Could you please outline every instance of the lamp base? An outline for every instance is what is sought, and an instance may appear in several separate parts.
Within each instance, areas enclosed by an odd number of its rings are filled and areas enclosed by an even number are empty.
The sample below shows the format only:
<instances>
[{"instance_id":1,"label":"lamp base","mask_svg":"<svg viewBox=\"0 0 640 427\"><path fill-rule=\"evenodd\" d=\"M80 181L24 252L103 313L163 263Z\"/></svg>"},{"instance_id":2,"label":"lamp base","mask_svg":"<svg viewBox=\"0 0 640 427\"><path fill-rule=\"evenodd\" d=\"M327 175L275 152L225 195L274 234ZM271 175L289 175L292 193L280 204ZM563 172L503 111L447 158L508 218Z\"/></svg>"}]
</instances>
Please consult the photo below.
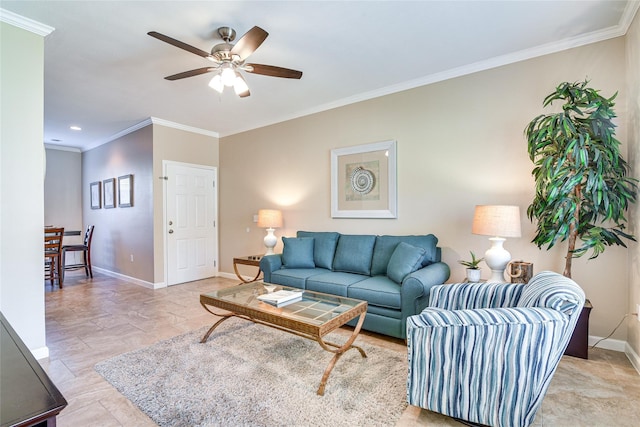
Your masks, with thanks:
<instances>
[{"instance_id":1,"label":"lamp base","mask_svg":"<svg viewBox=\"0 0 640 427\"><path fill-rule=\"evenodd\" d=\"M274 254L274 247L276 246L277 242L277 238L274 234L275 229L273 228L266 228L267 234L264 238L264 244L266 248L266 250L265 255L269 255Z\"/></svg>"},{"instance_id":2,"label":"lamp base","mask_svg":"<svg viewBox=\"0 0 640 427\"><path fill-rule=\"evenodd\" d=\"M492 272L491 277L486 281L489 283L506 283L504 276L504 272L508 263L511 259L510 253L504 249L503 244L506 239L499 237L493 237L489 239L492 245L485 253L485 262Z\"/></svg>"}]
</instances>

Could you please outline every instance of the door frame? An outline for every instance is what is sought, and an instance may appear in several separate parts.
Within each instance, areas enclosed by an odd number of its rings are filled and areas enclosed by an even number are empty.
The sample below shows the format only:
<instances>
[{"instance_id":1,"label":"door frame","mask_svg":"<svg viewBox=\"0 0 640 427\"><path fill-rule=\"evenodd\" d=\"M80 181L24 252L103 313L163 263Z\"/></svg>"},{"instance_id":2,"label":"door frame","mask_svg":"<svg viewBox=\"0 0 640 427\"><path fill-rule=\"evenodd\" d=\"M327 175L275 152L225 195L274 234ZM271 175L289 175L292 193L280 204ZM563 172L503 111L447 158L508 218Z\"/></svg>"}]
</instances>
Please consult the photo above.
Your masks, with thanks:
<instances>
[{"instance_id":1,"label":"door frame","mask_svg":"<svg viewBox=\"0 0 640 427\"><path fill-rule=\"evenodd\" d=\"M215 210L214 217L215 224L214 229L214 247L215 251L214 264L214 277L217 277L219 272L219 238L218 225L219 221L218 216L219 212L218 199L218 168L214 166L197 164L167 160L162 160L162 176L159 178L163 180L163 225L162 229L163 237L163 255L164 264L163 268L164 278L164 287L168 287L168 269L169 265L168 258L168 244L167 240L168 232L167 207L168 200L167 195L167 169L169 165L180 166L194 168L209 170L214 172L214 186L212 189L213 193Z\"/></svg>"}]
</instances>

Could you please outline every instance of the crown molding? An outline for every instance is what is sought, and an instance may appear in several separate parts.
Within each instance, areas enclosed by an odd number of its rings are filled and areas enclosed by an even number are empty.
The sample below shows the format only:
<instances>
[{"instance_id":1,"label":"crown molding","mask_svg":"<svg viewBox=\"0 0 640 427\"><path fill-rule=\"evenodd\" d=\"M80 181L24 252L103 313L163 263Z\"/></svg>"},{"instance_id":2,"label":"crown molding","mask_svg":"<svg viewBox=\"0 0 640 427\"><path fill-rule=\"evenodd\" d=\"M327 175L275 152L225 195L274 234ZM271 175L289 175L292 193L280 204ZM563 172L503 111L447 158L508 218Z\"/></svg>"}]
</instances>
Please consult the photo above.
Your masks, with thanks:
<instances>
[{"instance_id":1,"label":"crown molding","mask_svg":"<svg viewBox=\"0 0 640 427\"><path fill-rule=\"evenodd\" d=\"M154 117L149 118L153 124L155 124L180 130L181 130L213 137L218 138L220 136L218 132L211 131L203 129L185 125L173 122L167 120Z\"/></svg>"},{"instance_id":2,"label":"crown molding","mask_svg":"<svg viewBox=\"0 0 640 427\"><path fill-rule=\"evenodd\" d=\"M219 133L203 129L185 125L154 117L150 117L142 121L106 138L96 141L87 148L87 150L92 149L120 138L132 133L138 130L153 124L168 127L212 137L219 138Z\"/></svg>"},{"instance_id":3,"label":"crown molding","mask_svg":"<svg viewBox=\"0 0 640 427\"><path fill-rule=\"evenodd\" d=\"M628 1L618 26L624 30L624 34L626 34L634 19L634 18L640 9L640 1Z\"/></svg>"},{"instance_id":4,"label":"crown molding","mask_svg":"<svg viewBox=\"0 0 640 427\"><path fill-rule=\"evenodd\" d=\"M0 21L34 33L41 36L45 37L54 31L55 28L31 19L22 16L2 8L0 8Z\"/></svg>"},{"instance_id":5,"label":"crown molding","mask_svg":"<svg viewBox=\"0 0 640 427\"><path fill-rule=\"evenodd\" d=\"M46 149L50 149L54 150L63 151L74 152L79 153L83 152L79 148L75 147L71 147L62 145L58 145L54 144L44 143L45 150Z\"/></svg>"}]
</instances>

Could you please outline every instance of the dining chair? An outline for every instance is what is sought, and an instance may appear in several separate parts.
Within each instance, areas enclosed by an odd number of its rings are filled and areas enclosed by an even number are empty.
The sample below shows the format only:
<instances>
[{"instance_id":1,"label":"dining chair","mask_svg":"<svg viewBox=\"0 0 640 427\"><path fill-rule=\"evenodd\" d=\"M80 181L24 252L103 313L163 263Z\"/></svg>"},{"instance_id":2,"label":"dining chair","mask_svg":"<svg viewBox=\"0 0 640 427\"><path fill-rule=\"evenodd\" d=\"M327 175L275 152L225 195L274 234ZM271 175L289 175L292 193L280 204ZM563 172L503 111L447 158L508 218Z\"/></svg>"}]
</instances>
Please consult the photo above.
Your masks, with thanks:
<instances>
[{"instance_id":1,"label":"dining chair","mask_svg":"<svg viewBox=\"0 0 640 427\"><path fill-rule=\"evenodd\" d=\"M50 280L52 288L54 285L54 281L57 280L60 288L63 288L62 250L62 244L64 232L64 228L56 227L48 227L44 229L44 250L45 272L45 280Z\"/></svg>"},{"instance_id":2,"label":"dining chair","mask_svg":"<svg viewBox=\"0 0 640 427\"><path fill-rule=\"evenodd\" d=\"M64 267L63 271L84 268L86 276L93 278L91 262L91 245L94 228L94 224L87 227L84 237L83 244L73 245L64 245L62 248L62 263ZM66 256L67 252L83 252L83 262L74 264L66 265Z\"/></svg>"}]
</instances>

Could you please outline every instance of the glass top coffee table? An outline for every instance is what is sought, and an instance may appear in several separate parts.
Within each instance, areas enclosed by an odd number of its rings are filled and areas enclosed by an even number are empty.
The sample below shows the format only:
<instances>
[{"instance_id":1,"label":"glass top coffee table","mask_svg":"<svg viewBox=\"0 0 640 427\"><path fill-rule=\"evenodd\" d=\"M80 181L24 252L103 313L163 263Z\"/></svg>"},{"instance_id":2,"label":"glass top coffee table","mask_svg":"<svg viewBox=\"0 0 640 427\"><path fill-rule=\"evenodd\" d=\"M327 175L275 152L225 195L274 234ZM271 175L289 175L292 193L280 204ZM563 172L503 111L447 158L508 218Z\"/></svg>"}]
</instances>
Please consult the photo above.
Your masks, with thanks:
<instances>
[{"instance_id":1,"label":"glass top coffee table","mask_svg":"<svg viewBox=\"0 0 640 427\"><path fill-rule=\"evenodd\" d=\"M298 289L257 282L252 282L200 295L200 302L204 309L213 314L222 318L212 325L202 339L202 343L206 342L214 330L224 321L232 317L237 317L288 332L318 342L323 349L334 354L323 374L317 393L323 395L328 377L339 358L347 351L353 348L357 349L363 358L367 356L363 349L353 344L361 329L367 311L367 302L349 298L303 290L302 299L283 306L275 306L259 300L258 296L273 291L283 290L302 291ZM324 340L324 336L359 316L357 324L348 340L341 345ZM215 308L225 310L225 312L216 312Z\"/></svg>"}]
</instances>

